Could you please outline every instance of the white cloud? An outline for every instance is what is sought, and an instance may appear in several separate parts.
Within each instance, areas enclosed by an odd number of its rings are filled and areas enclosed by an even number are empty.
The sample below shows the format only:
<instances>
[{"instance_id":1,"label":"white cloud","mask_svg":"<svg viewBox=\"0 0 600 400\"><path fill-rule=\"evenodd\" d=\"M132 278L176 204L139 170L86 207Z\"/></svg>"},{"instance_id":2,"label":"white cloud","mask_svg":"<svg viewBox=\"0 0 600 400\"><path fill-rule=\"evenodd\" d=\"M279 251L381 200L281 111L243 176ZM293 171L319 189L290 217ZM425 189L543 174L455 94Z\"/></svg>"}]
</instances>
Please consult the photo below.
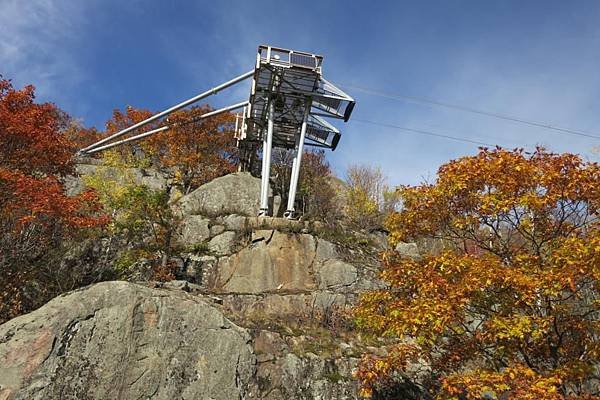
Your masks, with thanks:
<instances>
[{"instance_id":1,"label":"white cloud","mask_svg":"<svg viewBox=\"0 0 600 400\"><path fill-rule=\"evenodd\" d=\"M72 47L80 42L80 29L85 24L84 2L51 0L0 0L0 72L7 78L13 79L17 85L33 83L37 88L38 97L62 100L65 90L82 82L86 77L85 72L78 64Z\"/></svg>"}]
</instances>

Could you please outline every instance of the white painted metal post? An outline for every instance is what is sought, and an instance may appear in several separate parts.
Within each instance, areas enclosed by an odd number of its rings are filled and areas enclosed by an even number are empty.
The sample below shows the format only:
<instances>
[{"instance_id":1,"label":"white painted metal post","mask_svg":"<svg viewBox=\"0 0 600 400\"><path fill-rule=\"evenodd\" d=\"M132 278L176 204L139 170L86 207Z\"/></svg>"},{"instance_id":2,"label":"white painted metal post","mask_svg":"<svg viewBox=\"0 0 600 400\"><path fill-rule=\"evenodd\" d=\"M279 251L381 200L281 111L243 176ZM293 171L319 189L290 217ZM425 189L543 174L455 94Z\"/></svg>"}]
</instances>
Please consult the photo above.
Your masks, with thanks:
<instances>
[{"instance_id":1,"label":"white painted metal post","mask_svg":"<svg viewBox=\"0 0 600 400\"><path fill-rule=\"evenodd\" d=\"M303 152L303 148L306 135L307 123L311 107L311 103L310 99L307 99L299 138L296 137L295 154L292 166L287 208L285 215L286 218L290 219L294 218L295 206L295 199L299 177L301 163Z\"/></svg>"},{"instance_id":2,"label":"white painted metal post","mask_svg":"<svg viewBox=\"0 0 600 400\"><path fill-rule=\"evenodd\" d=\"M263 190L265 187L265 175L266 177L265 169L267 161L266 160L267 153L266 149L267 145L267 139L268 133L263 131L262 159L261 172L261 183L260 190L259 207L260 207L259 211L259 215L263 215L267 213L266 209L268 208L268 199L266 203L263 200ZM263 210L263 204L264 202L267 206Z\"/></svg>"},{"instance_id":3,"label":"white painted metal post","mask_svg":"<svg viewBox=\"0 0 600 400\"><path fill-rule=\"evenodd\" d=\"M269 99L268 121L267 134L263 139L263 152L262 169L261 182L260 215L267 215L268 211L268 194L270 175L271 153L273 134L274 103L273 99Z\"/></svg>"}]
</instances>

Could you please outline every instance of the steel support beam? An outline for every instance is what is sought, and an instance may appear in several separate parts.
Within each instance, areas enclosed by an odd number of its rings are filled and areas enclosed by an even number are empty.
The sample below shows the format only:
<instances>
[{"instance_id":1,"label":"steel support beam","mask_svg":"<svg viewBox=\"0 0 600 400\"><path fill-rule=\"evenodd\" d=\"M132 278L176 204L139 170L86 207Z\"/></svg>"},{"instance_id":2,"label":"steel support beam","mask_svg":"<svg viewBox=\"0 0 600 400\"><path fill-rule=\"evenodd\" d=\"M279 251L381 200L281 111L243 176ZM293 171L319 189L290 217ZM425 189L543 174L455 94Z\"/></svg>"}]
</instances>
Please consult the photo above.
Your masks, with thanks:
<instances>
[{"instance_id":1,"label":"steel support beam","mask_svg":"<svg viewBox=\"0 0 600 400\"><path fill-rule=\"evenodd\" d=\"M262 163L261 186L260 209L259 215L268 215L268 193L270 177L271 153L273 137L274 117L274 102L272 98L269 101L267 134L263 136L263 156Z\"/></svg>"},{"instance_id":2,"label":"steel support beam","mask_svg":"<svg viewBox=\"0 0 600 400\"><path fill-rule=\"evenodd\" d=\"M112 148L126 143L136 141L152 135L158 133L165 131L171 128L171 126L164 126L159 128L158 128L138 135L111 143L102 146L96 147L86 151L82 150L80 152L87 155L92 154Z\"/></svg>"},{"instance_id":3,"label":"steel support beam","mask_svg":"<svg viewBox=\"0 0 600 400\"><path fill-rule=\"evenodd\" d=\"M136 129L161 118L173 112L183 108L211 95L215 94L224 89L253 76L255 70L252 70L235 78L211 89L187 100L157 114L147 119L133 125L125 129L99 141L81 150L82 153L85 153L92 149L110 141L116 138L124 135Z\"/></svg>"},{"instance_id":4,"label":"steel support beam","mask_svg":"<svg viewBox=\"0 0 600 400\"><path fill-rule=\"evenodd\" d=\"M308 119L311 108L311 100L307 98L300 134L296 138L295 153L293 161L291 174L287 208L284 216L289 219L293 219L295 211L295 199L299 177L301 163L303 152L304 142L305 142Z\"/></svg>"},{"instance_id":5,"label":"steel support beam","mask_svg":"<svg viewBox=\"0 0 600 400\"><path fill-rule=\"evenodd\" d=\"M111 143L101 146L93 148L87 151L80 151L86 154L91 154L105 150L123 144L139 140L157 133L159 133L169 129L177 126L177 124L171 124L173 125L164 126L147 132L124 139ZM197 117L190 121L183 122L181 125L183 125L211 117L212 116L237 109L245 106L249 103L246 101L229 106L203 114Z\"/></svg>"}]
</instances>

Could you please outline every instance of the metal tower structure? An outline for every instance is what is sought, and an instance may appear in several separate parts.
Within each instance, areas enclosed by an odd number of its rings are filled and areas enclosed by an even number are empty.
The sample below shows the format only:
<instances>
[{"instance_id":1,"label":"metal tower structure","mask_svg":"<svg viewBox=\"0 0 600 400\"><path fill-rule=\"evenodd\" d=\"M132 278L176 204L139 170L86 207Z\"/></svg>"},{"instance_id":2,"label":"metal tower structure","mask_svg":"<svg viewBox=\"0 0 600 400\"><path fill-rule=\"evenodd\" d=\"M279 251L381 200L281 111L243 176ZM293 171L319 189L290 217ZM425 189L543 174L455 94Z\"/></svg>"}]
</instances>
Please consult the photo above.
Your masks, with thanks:
<instances>
[{"instance_id":1,"label":"metal tower structure","mask_svg":"<svg viewBox=\"0 0 600 400\"><path fill-rule=\"evenodd\" d=\"M321 76L323 56L308 53L261 45L258 50L254 69L231 80L189 99L80 150L80 154L91 154L166 131L175 125L167 125L123 139L115 140L154 121L160 120L173 112L186 107L220 91L252 77L252 84L249 100L216 110L196 117L195 121L238 109L244 110L236 119L235 135L240 151L240 170L250 170L257 162L256 155L262 147L260 207L260 215L268 215L268 193L272 150L275 146L294 151L287 208L285 214L286 218L294 218L295 210L294 205L304 145L313 146L335 150L341 137L340 131L324 118L348 120L355 105L354 99Z\"/></svg>"}]
</instances>

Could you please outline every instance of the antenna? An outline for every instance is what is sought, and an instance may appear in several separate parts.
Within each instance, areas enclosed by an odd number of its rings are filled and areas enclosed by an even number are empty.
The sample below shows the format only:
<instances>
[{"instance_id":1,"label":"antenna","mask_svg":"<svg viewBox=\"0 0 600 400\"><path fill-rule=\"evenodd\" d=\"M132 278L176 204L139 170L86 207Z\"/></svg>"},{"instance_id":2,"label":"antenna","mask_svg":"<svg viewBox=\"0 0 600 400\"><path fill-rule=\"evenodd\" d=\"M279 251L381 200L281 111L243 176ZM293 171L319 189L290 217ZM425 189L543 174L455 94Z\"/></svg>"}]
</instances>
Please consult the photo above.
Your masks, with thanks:
<instances>
[{"instance_id":1,"label":"antenna","mask_svg":"<svg viewBox=\"0 0 600 400\"><path fill-rule=\"evenodd\" d=\"M294 150L287 208L285 218L295 218L295 199L304 145L308 145L335 150L341 137L340 131L323 118L340 119L347 123L355 104L353 98L322 77L322 56L308 53L262 45L258 49L254 71L250 71L146 119L80 150L79 154L91 154L126 143L138 140L174 128L175 124L167 125L117 141L113 140L196 102L251 77L253 78L249 100L203 114L195 119L202 119L225 112L243 108L242 116L236 115L235 134L240 152L240 171L252 171L257 164L256 155L262 143L262 161L260 201L260 215L268 215L268 193L272 147Z\"/></svg>"}]
</instances>

